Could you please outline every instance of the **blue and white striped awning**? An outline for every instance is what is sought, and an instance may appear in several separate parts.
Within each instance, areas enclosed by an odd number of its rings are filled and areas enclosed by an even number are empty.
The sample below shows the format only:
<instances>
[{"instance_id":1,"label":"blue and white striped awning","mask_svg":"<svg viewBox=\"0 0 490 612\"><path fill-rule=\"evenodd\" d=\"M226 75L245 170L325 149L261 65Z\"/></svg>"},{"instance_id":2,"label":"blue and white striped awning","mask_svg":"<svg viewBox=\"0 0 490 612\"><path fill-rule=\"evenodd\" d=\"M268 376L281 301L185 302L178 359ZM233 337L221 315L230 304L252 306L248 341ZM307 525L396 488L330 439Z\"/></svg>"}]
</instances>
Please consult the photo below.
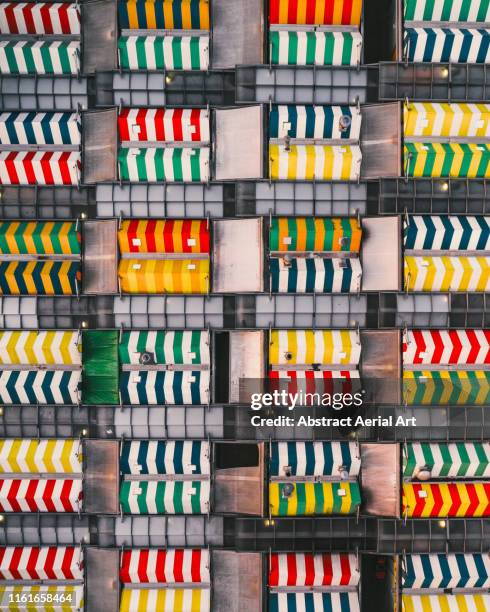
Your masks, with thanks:
<instances>
[{"instance_id":1,"label":"blue and white striped awning","mask_svg":"<svg viewBox=\"0 0 490 612\"><path fill-rule=\"evenodd\" d=\"M356 258L323 258L301 258L291 259L287 266L283 259L271 258L270 262L271 282L271 291L275 293L354 293L360 291L362 271L360 260Z\"/></svg>"},{"instance_id":2,"label":"blue and white striped awning","mask_svg":"<svg viewBox=\"0 0 490 612\"><path fill-rule=\"evenodd\" d=\"M417 215L410 215L404 229L404 249L417 251L428 250L456 251L460 250L471 251L485 251L490 249L490 217L481 216Z\"/></svg>"},{"instance_id":3,"label":"blue and white striped awning","mask_svg":"<svg viewBox=\"0 0 490 612\"><path fill-rule=\"evenodd\" d=\"M401 575L402 579L401 583L402 589L446 589L453 588L464 589L477 588L486 589L490 588L490 557L489 553L479 554L408 554L404 559Z\"/></svg>"},{"instance_id":4,"label":"blue and white striped awning","mask_svg":"<svg viewBox=\"0 0 490 612\"><path fill-rule=\"evenodd\" d=\"M484 29L449 28L435 28L409 27L405 29L404 54L408 61L415 62L486 63L490 63L490 30Z\"/></svg>"},{"instance_id":5,"label":"blue and white striped awning","mask_svg":"<svg viewBox=\"0 0 490 612\"><path fill-rule=\"evenodd\" d=\"M0 402L7 404L78 404L78 388L81 376L81 370L72 371L54 370L2 370L0 374Z\"/></svg>"},{"instance_id":6,"label":"blue and white striped awning","mask_svg":"<svg viewBox=\"0 0 490 612\"><path fill-rule=\"evenodd\" d=\"M209 443L205 441L165 441L161 440L155 441L143 440L145 441L123 441L120 457L120 470L122 474L144 474L161 475L177 474L210 475L210 461L209 457L210 451Z\"/></svg>"},{"instance_id":7,"label":"blue and white striped awning","mask_svg":"<svg viewBox=\"0 0 490 612\"><path fill-rule=\"evenodd\" d=\"M287 475L296 476L336 476L340 478L341 472L345 471L351 476L355 477L359 474L361 465L359 448L354 442L312 442L271 442L270 475L283 477Z\"/></svg>"},{"instance_id":8,"label":"blue and white striped awning","mask_svg":"<svg viewBox=\"0 0 490 612\"><path fill-rule=\"evenodd\" d=\"M121 371L120 382L121 403L125 405L144 405L189 404L196 405L207 404L209 399L210 371L148 371L139 370L135 371Z\"/></svg>"},{"instance_id":9,"label":"blue and white striped awning","mask_svg":"<svg viewBox=\"0 0 490 612\"><path fill-rule=\"evenodd\" d=\"M43 113L27 112L12 112L8 113L0 113L0 145L80 145L81 135L81 127L80 118L77 113L67 113L49 112Z\"/></svg>"},{"instance_id":10,"label":"blue and white striped awning","mask_svg":"<svg viewBox=\"0 0 490 612\"><path fill-rule=\"evenodd\" d=\"M272 105L269 117L269 136L273 139L283 139L287 137L294 139L310 139L321 140L325 139L336 140L360 140L361 114L358 108L350 106ZM342 120L345 127L340 126Z\"/></svg>"}]
</instances>

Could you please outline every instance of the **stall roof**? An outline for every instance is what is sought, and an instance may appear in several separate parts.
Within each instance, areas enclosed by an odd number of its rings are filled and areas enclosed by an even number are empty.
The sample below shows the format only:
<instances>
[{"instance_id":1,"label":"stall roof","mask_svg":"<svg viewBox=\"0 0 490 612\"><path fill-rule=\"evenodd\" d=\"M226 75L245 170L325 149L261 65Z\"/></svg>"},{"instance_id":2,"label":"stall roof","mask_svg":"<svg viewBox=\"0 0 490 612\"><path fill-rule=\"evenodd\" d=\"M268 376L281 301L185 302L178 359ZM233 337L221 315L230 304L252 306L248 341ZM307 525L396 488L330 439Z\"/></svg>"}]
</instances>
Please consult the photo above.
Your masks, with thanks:
<instances>
[{"instance_id":1,"label":"stall roof","mask_svg":"<svg viewBox=\"0 0 490 612\"><path fill-rule=\"evenodd\" d=\"M362 220L363 234L361 249L362 271L362 291L401 291L401 230L399 217L378 217L376 218L366 218Z\"/></svg>"}]
</instances>

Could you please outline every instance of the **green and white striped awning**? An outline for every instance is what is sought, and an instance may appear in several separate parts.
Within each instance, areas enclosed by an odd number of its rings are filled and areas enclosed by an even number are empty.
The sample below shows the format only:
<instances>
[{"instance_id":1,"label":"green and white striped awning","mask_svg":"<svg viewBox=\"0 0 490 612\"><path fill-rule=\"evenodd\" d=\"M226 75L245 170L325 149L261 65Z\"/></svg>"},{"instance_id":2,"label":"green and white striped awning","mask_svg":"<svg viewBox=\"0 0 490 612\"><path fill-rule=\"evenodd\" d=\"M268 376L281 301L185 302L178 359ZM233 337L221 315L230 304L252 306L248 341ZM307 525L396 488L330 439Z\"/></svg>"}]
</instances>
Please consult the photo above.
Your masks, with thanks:
<instances>
[{"instance_id":1,"label":"green and white striped awning","mask_svg":"<svg viewBox=\"0 0 490 612\"><path fill-rule=\"evenodd\" d=\"M123 332L119 347L119 355L121 364L140 364L140 358L143 353L149 353L153 355L155 364L196 365L209 365L210 361L209 338L209 332L205 330L188 331L184 330L172 331L127 331Z\"/></svg>"},{"instance_id":2,"label":"green and white striped awning","mask_svg":"<svg viewBox=\"0 0 490 612\"><path fill-rule=\"evenodd\" d=\"M176 36L172 35L158 36L147 35L145 36L120 36L118 43L120 68L130 70L207 70L209 65L209 35L194 35Z\"/></svg>"},{"instance_id":3,"label":"green and white striped awning","mask_svg":"<svg viewBox=\"0 0 490 612\"><path fill-rule=\"evenodd\" d=\"M209 148L179 148L124 148L119 151L119 172L121 180L135 182L206 182L210 179L209 166Z\"/></svg>"},{"instance_id":4,"label":"green and white striped awning","mask_svg":"<svg viewBox=\"0 0 490 612\"><path fill-rule=\"evenodd\" d=\"M362 35L356 31L303 31L281 30L270 32L270 43L271 63L275 65L299 65L336 66L356 66L361 62Z\"/></svg>"},{"instance_id":5,"label":"green and white striped awning","mask_svg":"<svg viewBox=\"0 0 490 612\"><path fill-rule=\"evenodd\" d=\"M176 481L172 480L158 481L122 481L120 488L120 505L124 514L207 514L210 501L210 480L193 481L185 480Z\"/></svg>"},{"instance_id":6,"label":"green and white striped awning","mask_svg":"<svg viewBox=\"0 0 490 612\"><path fill-rule=\"evenodd\" d=\"M488 478L490 474L490 443L478 442L458 442L454 443L407 443L403 450L403 477L408 478L416 478L420 471L429 471L432 478L467 478L471 479L478 478Z\"/></svg>"},{"instance_id":7,"label":"green and white striped awning","mask_svg":"<svg viewBox=\"0 0 490 612\"><path fill-rule=\"evenodd\" d=\"M75 41L41 41L24 40L20 41L0 41L0 74L13 74L22 75L33 74L52 75L77 74L80 69L80 43Z\"/></svg>"}]
</instances>

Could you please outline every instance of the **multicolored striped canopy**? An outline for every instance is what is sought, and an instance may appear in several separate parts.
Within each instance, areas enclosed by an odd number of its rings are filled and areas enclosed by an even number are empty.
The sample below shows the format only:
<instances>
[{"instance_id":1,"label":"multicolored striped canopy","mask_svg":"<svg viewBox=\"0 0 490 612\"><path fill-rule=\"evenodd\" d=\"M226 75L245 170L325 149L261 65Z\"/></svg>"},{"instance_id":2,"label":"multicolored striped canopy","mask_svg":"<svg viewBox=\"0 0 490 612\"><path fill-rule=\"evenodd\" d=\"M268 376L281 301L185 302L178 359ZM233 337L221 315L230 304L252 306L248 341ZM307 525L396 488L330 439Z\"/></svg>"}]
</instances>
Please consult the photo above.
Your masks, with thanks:
<instances>
[{"instance_id":1,"label":"multicolored striped canopy","mask_svg":"<svg viewBox=\"0 0 490 612\"><path fill-rule=\"evenodd\" d=\"M80 43L73 41L49 41L45 40L39 41L25 40L17 41L13 40L9 41L0 41L0 74L25 75L29 74L50 75L77 75L80 69Z\"/></svg>"},{"instance_id":2,"label":"multicolored striped canopy","mask_svg":"<svg viewBox=\"0 0 490 612\"><path fill-rule=\"evenodd\" d=\"M208 220L151 219L147 220L140 219L122 220L118 235L119 250L121 254L152 253L180 253L184 254L191 253L210 253L210 232Z\"/></svg>"},{"instance_id":3,"label":"multicolored striped canopy","mask_svg":"<svg viewBox=\"0 0 490 612\"><path fill-rule=\"evenodd\" d=\"M431 443L408 442L404 445L402 470L404 478L416 478L418 473L422 470L426 470L430 472L432 478L445 479L451 478L472 479L490 477L490 443L478 442Z\"/></svg>"},{"instance_id":4,"label":"multicolored striped canopy","mask_svg":"<svg viewBox=\"0 0 490 612\"><path fill-rule=\"evenodd\" d=\"M77 281L80 282L81 276L81 266L79 261L0 261L0 295L75 295L77 291Z\"/></svg>"},{"instance_id":5,"label":"multicolored striped canopy","mask_svg":"<svg viewBox=\"0 0 490 612\"><path fill-rule=\"evenodd\" d=\"M360 489L358 482L296 482L292 483L280 482L269 482L269 503L272 516L295 516L349 514L355 514L361 502ZM293 491L289 497L284 495L284 486L288 487L293 485Z\"/></svg>"},{"instance_id":6,"label":"multicolored striped canopy","mask_svg":"<svg viewBox=\"0 0 490 612\"><path fill-rule=\"evenodd\" d=\"M347 140L360 140L361 114L358 108L352 106L272 105L269 115L269 137L273 139L282 139L287 138L296 139L311 139L320 140L324 139Z\"/></svg>"},{"instance_id":7,"label":"multicolored striped canopy","mask_svg":"<svg viewBox=\"0 0 490 612\"><path fill-rule=\"evenodd\" d=\"M210 30L210 0L118 0L119 28L124 29L194 30L192 29Z\"/></svg>"},{"instance_id":8,"label":"multicolored striped canopy","mask_svg":"<svg viewBox=\"0 0 490 612\"><path fill-rule=\"evenodd\" d=\"M359 64L361 59L362 39L360 32L352 31L270 31L270 51L271 63L275 65L299 65L336 66L355 66Z\"/></svg>"},{"instance_id":9,"label":"multicolored striped canopy","mask_svg":"<svg viewBox=\"0 0 490 612\"><path fill-rule=\"evenodd\" d=\"M325 259L298 258L292 259L286 264L284 260L272 257L270 261L271 289L272 293L355 293L360 291L362 271L359 258L348 258L344 259L336 258Z\"/></svg>"},{"instance_id":10,"label":"multicolored striped canopy","mask_svg":"<svg viewBox=\"0 0 490 612\"><path fill-rule=\"evenodd\" d=\"M490 250L490 217L484 216L462 215L410 215L404 225L404 234L403 239L405 251L409 250L420 251L429 250L456 251L460 250L475 251L481 251Z\"/></svg>"},{"instance_id":11,"label":"multicolored striped canopy","mask_svg":"<svg viewBox=\"0 0 490 612\"><path fill-rule=\"evenodd\" d=\"M490 371L453 371L449 370L433 371L403 371L403 393L404 401L411 405L484 405L490 403Z\"/></svg>"},{"instance_id":12,"label":"multicolored striped canopy","mask_svg":"<svg viewBox=\"0 0 490 612\"><path fill-rule=\"evenodd\" d=\"M404 255L404 285L406 290L410 292L490 292L490 258L482 256L414 256Z\"/></svg>"},{"instance_id":13,"label":"multicolored striped canopy","mask_svg":"<svg viewBox=\"0 0 490 612\"><path fill-rule=\"evenodd\" d=\"M0 255L81 255L81 237L75 223L58 221L39 222L35 221L0 221Z\"/></svg>"},{"instance_id":14,"label":"multicolored striped canopy","mask_svg":"<svg viewBox=\"0 0 490 612\"><path fill-rule=\"evenodd\" d=\"M207 514L210 501L210 481L137 481L122 481L120 487L120 503L123 514Z\"/></svg>"},{"instance_id":15,"label":"multicolored striped canopy","mask_svg":"<svg viewBox=\"0 0 490 612\"><path fill-rule=\"evenodd\" d=\"M0 114L0 145L80 145L81 139L81 121L78 113L67 113L49 112L43 113L27 112L6 112Z\"/></svg>"},{"instance_id":16,"label":"multicolored striped canopy","mask_svg":"<svg viewBox=\"0 0 490 612\"><path fill-rule=\"evenodd\" d=\"M483 517L490 516L490 482L479 482L421 483L404 482L402 496L402 514L410 518L457 517Z\"/></svg>"},{"instance_id":17,"label":"multicolored striped canopy","mask_svg":"<svg viewBox=\"0 0 490 612\"><path fill-rule=\"evenodd\" d=\"M490 63L490 30L486 29L421 27L406 27L404 39L404 54L409 62L429 62L436 63L441 62L481 64Z\"/></svg>"},{"instance_id":18,"label":"multicolored striped canopy","mask_svg":"<svg viewBox=\"0 0 490 612\"><path fill-rule=\"evenodd\" d=\"M120 68L128 70L207 70L209 63L209 36L175 36L171 35L159 36L148 35L144 36L120 36L118 43Z\"/></svg>"},{"instance_id":19,"label":"multicolored striped canopy","mask_svg":"<svg viewBox=\"0 0 490 612\"><path fill-rule=\"evenodd\" d=\"M408 554L404 556L401 575L401 589L486 589L490 588L490 558L488 554L450 554Z\"/></svg>"},{"instance_id":20,"label":"multicolored striped canopy","mask_svg":"<svg viewBox=\"0 0 490 612\"><path fill-rule=\"evenodd\" d=\"M293 145L288 146L275 144L269 144L270 179L275 180L358 181L360 173L362 155L360 147L356 145Z\"/></svg>"},{"instance_id":21,"label":"multicolored striped canopy","mask_svg":"<svg viewBox=\"0 0 490 612\"><path fill-rule=\"evenodd\" d=\"M122 259L119 264L118 273L122 292L134 294L163 294L167 293L184 294L207 294L209 290L209 281L210 265L208 259L194 260L174 260L170 259L164 260L150 260Z\"/></svg>"},{"instance_id":22,"label":"multicolored striped canopy","mask_svg":"<svg viewBox=\"0 0 490 612\"><path fill-rule=\"evenodd\" d=\"M202 148L123 148L119 150L118 158L119 164L119 173L121 180L135 182L207 182L210 177L210 152L208 147Z\"/></svg>"},{"instance_id":23,"label":"multicolored striped canopy","mask_svg":"<svg viewBox=\"0 0 490 612\"><path fill-rule=\"evenodd\" d=\"M357 219L351 218L331 218L299 217L283 218L273 217L271 221L269 239L269 247L271 252L354 252L358 253L361 247L362 229L359 225Z\"/></svg>"},{"instance_id":24,"label":"multicolored striped canopy","mask_svg":"<svg viewBox=\"0 0 490 612\"><path fill-rule=\"evenodd\" d=\"M490 178L490 145L469 143L404 142L404 164L406 176L417 178L427 177L434 178Z\"/></svg>"},{"instance_id":25,"label":"multicolored striped canopy","mask_svg":"<svg viewBox=\"0 0 490 612\"><path fill-rule=\"evenodd\" d=\"M283 24L302 25L306 24L315 25L360 26L362 9L362 0L271 0L269 4L269 20L270 24Z\"/></svg>"}]
</instances>

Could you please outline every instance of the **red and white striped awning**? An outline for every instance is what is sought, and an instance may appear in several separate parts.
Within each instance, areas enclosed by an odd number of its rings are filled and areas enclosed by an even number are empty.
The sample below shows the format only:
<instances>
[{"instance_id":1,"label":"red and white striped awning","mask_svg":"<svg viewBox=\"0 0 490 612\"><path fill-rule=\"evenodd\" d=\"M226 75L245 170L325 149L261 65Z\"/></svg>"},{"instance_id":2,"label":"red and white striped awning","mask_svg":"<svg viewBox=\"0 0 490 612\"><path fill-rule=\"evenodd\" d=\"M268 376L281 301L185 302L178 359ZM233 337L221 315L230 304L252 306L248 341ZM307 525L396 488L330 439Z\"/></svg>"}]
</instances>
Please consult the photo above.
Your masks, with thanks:
<instances>
[{"instance_id":1,"label":"red and white striped awning","mask_svg":"<svg viewBox=\"0 0 490 612\"><path fill-rule=\"evenodd\" d=\"M55 151L2 151L0 155L0 185L78 185L81 167L79 152Z\"/></svg>"},{"instance_id":2,"label":"red and white striped awning","mask_svg":"<svg viewBox=\"0 0 490 612\"><path fill-rule=\"evenodd\" d=\"M9 546L0 548L0 580L83 580L84 576L83 569L83 553L79 547L55 547Z\"/></svg>"},{"instance_id":3,"label":"red and white striped awning","mask_svg":"<svg viewBox=\"0 0 490 612\"><path fill-rule=\"evenodd\" d=\"M209 556L209 551L205 549L139 549L123 551L121 556L120 579L122 583L155 583L166 584L197 583L206 584L210 583Z\"/></svg>"},{"instance_id":4,"label":"red and white striped awning","mask_svg":"<svg viewBox=\"0 0 490 612\"><path fill-rule=\"evenodd\" d=\"M49 35L80 35L80 12L79 7L76 3L58 2L0 2L0 34L26 34Z\"/></svg>"},{"instance_id":5,"label":"red and white striped awning","mask_svg":"<svg viewBox=\"0 0 490 612\"><path fill-rule=\"evenodd\" d=\"M327 553L321 554L285 553L278 554L273 552L270 556L269 577L269 587L276 587L334 586L358 586L360 578L360 572L356 556L351 554L333 554Z\"/></svg>"},{"instance_id":6,"label":"red and white striped awning","mask_svg":"<svg viewBox=\"0 0 490 612\"><path fill-rule=\"evenodd\" d=\"M431 365L479 365L490 364L490 330L456 330L405 330L403 338L403 365L416 365L420 364Z\"/></svg>"},{"instance_id":7,"label":"red and white striped awning","mask_svg":"<svg viewBox=\"0 0 490 612\"><path fill-rule=\"evenodd\" d=\"M0 512L78 512L82 503L82 479L29 479L0 479Z\"/></svg>"},{"instance_id":8,"label":"red and white striped awning","mask_svg":"<svg viewBox=\"0 0 490 612\"><path fill-rule=\"evenodd\" d=\"M210 139L209 114L208 109L169 109L161 108L153 109L131 108L124 108L120 111L118 122L120 141L159 142L201 142L208 143Z\"/></svg>"}]
</instances>

